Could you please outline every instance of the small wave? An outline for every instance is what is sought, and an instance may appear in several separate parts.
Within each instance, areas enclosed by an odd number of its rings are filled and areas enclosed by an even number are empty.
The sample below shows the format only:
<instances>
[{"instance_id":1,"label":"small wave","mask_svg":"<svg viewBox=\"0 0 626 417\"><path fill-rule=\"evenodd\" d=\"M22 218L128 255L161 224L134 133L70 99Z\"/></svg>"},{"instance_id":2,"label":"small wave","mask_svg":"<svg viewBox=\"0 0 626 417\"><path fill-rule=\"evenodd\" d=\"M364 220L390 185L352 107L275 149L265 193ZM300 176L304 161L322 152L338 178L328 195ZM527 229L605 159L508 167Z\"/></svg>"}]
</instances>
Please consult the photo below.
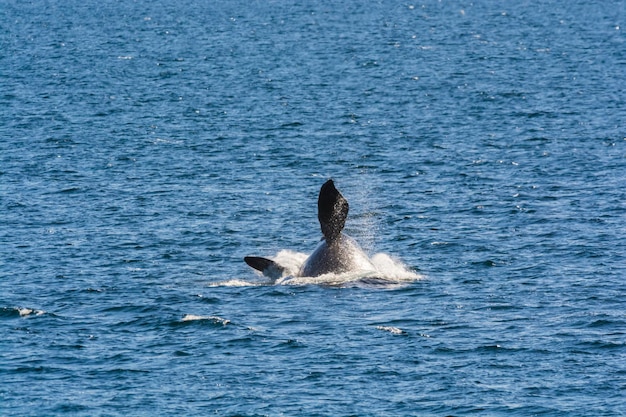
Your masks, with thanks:
<instances>
[{"instance_id":1,"label":"small wave","mask_svg":"<svg viewBox=\"0 0 626 417\"><path fill-rule=\"evenodd\" d=\"M13 317L27 317L40 316L46 313L45 311L32 308L18 307L6 307L1 310L2 316Z\"/></svg>"},{"instance_id":2,"label":"small wave","mask_svg":"<svg viewBox=\"0 0 626 417\"><path fill-rule=\"evenodd\" d=\"M181 322L205 321L210 322L214 324L219 324L225 326L230 324L230 320L222 318L218 316L206 316L190 314L186 314L181 320Z\"/></svg>"},{"instance_id":3,"label":"small wave","mask_svg":"<svg viewBox=\"0 0 626 417\"><path fill-rule=\"evenodd\" d=\"M19 315L22 317L33 316L39 316L44 314L46 313L42 310L33 309L27 308L18 308Z\"/></svg>"},{"instance_id":4,"label":"small wave","mask_svg":"<svg viewBox=\"0 0 626 417\"><path fill-rule=\"evenodd\" d=\"M207 284L210 287L248 287L255 286L270 285L266 282L254 282L238 279L231 279L229 280L216 282Z\"/></svg>"},{"instance_id":5,"label":"small wave","mask_svg":"<svg viewBox=\"0 0 626 417\"><path fill-rule=\"evenodd\" d=\"M376 326L376 329L379 330L388 332L392 334L399 335L405 334L407 333L403 330L399 328L391 326Z\"/></svg>"}]
</instances>

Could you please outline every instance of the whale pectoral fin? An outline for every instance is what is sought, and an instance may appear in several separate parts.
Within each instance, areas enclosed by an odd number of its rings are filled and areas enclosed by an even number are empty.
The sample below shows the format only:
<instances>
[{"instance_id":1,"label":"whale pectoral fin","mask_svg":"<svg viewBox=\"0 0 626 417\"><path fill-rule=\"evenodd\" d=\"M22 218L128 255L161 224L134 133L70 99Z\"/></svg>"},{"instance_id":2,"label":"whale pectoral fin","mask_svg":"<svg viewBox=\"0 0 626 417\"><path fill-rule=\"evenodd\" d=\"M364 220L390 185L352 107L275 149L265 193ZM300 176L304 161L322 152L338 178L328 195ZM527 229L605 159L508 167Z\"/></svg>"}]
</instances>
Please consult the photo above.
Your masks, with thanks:
<instances>
[{"instance_id":1,"label":"whale pectoral fin","mask_svg":"<svg viewBox=\"0 0 626 417\"><path fill-rule=\"evenodd\" d=\"M254 269L262 272L269 267L276 264L275 262L269 259L261 257L249 256L245 256L244 260L248 265Z\"/></svg>"},{"instance_id":2,"label":"whale pectoral fin","mask_svg":"<svg viewBox=\"0 0 626 417\"><path fill-rule=\"evenodd\" d=\"M332 178L321 187L318 202L318 217L323 234L328 242L332 241L337 238L343 229L345 224L349 209L349 205L347 201L335 187Z\"/></svg>"},{"instance_id":3,"label":"whale pectoral fin","mask_svg":"<svg viewBox=\"0 0 626 417\"><path fill-rule=\"evenodd\" d=\"M263 275L267 276L271 278L277 278L281 276L285 269L274 261L266 258L253 256L247 256L243 259L250 267L263 273Z\"/></svg>"}]
</instances>

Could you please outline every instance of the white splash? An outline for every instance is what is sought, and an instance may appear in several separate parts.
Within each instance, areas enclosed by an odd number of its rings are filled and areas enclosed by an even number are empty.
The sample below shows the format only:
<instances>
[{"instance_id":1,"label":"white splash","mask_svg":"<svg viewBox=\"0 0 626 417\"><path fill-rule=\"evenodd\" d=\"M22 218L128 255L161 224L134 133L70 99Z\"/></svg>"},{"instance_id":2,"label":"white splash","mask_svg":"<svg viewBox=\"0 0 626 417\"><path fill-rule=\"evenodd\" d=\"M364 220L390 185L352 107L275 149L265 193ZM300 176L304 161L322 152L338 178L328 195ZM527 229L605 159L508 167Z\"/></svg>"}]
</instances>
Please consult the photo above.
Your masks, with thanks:
<instances>
[{"instance_id":1,"label":"white splash","mask_svg":"<svg viewBox=\"0 0 626 417\"><path fill-rule=\"evenodd\" d=\"M235 287L263 286L272 285L308 285L339 286L354 285L372 287L385 287L401 285L423 279L423 276L413 271L401 262L384 253L377 253L370 259L376 270L353 271L340 274L326 274L316 277L298 277L297 274L309 255L289 250L281 250L272 259L284 268L283 274L270 278L263 276L263 281L250 281L235 279L208 284L213 287L222 287L226 286Z\"/></svg>"},{"instance_id":2,"label":"white splash","mask_svg":"<svg viewBox=\"0 0 626 417\"><path fill-rule=\"evenodd\" d=\"M383 253L377 253L370 259L378 271L382 274L382 278L398 283L405 282L411 282L423 279L423 276L413 271L405 265L399 260L395 259L388 255Z\"/></svg>"},{"instance_id":3,"label":"white splash","mask_svg":"<svg viewBox=\"0 0 626 417\"><path fill-rule=\"evenodd\" d=\"M274 282L278 285L317 285L340 286L352 283L362 283L395 284L410 283L424 278L407 267L401 262L384 253L377 253L370 259L376 270L351 271L346 273L338 274L326 274L316 277L296 277L295 274L299 271L300 267L307 258L306 254L289 251L280 251L274 260L281 265L289 265L288 272Z\"/></svg>"},{"instance_id":4,"label":"white splash","mask_svg":"<svg viewBox=\"0 0 626 417\"><path fill-rule=\"evenodd\" d=\"M309 256L306 254L297 252L289 250L281 250L273 259L276 263L284 267L283 277L290 276L295 276L299 271L301 267Z\"/></svg>"}]
</instances>

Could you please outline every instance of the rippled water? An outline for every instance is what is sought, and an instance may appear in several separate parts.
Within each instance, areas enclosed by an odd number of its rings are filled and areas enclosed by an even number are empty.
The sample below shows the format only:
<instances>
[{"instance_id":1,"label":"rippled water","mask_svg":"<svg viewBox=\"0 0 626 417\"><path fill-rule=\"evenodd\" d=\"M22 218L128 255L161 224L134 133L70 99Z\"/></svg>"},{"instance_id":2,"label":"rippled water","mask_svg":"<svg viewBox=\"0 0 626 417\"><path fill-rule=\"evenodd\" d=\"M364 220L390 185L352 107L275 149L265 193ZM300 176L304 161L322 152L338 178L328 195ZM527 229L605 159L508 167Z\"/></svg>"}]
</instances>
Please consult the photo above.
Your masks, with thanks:
<instances>
[{"instance_id":1,"label":"rippled water","mask_svg":"<svg viewBox=\"0 0 626 417\"><path fill-rule=\"evenodd\" d=\"M516 415L625 416L626 370L626 54L624 1L522 2L326 3L177 1L179 2L31 2L0 1L0 415ZM371 255L379 253L389 269L405 267L414 278L393 284L341 278L268 282L242 262L247 254L300 257L314 249L320 235L315 204L320 185L331 176L351 204L347 230Z\"/></svg>"}]
</instances>

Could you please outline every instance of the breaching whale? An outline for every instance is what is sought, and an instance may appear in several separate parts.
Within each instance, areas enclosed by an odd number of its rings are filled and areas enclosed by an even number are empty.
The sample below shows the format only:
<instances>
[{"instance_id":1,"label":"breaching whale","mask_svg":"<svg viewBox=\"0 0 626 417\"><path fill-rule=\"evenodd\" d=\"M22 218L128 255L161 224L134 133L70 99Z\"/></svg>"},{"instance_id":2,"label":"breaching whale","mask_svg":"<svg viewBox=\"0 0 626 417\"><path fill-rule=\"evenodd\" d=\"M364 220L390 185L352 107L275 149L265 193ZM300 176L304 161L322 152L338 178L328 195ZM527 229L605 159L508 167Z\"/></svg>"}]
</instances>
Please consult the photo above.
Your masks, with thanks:
<instances>
[{"instance_id":1,"label":"breaching whale","mask_svg":"<svg viewBox=\"0 0 626 417\"><path fill-rule=\"evenodd\" d=\"M332 178L322 185L318 199L318 218L323 236L317 247L301 266L296 276L301 277L316 277L326 274L339 274L349 272L375 272L376 268L354 239L342 232L348 215L349 205L347 201L336 188ZM285 268L274 261L263 257L248 256L243 259L251 267L270 277L281 276Z\"/></svg>"}]
</instances>

